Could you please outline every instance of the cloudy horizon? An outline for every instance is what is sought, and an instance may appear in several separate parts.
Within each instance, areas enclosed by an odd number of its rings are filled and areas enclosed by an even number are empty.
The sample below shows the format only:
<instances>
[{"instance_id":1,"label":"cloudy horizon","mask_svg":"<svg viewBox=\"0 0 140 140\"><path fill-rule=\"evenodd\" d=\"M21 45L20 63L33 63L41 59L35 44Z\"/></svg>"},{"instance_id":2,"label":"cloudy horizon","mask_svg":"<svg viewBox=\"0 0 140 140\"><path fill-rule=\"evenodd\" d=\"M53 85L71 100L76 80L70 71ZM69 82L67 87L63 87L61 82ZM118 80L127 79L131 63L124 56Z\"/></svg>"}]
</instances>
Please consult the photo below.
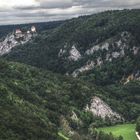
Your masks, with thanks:
<instances>
[{"instance_id":1,"label":"cloudy horizon","mask_svg":"<svg viewBox=\"0 0 140 140\"><path fill-rule=\"evenodd\" d=\"M82 15L86 15L95 13L108 10L125 9L127 9L140 8L140 0L124 0L126 1L118 0L0 0L0 25L13 24L29 23L38 22L43 22L57 20L69 19L69 18L81 16Z\"/></svg>"}]
</instances>

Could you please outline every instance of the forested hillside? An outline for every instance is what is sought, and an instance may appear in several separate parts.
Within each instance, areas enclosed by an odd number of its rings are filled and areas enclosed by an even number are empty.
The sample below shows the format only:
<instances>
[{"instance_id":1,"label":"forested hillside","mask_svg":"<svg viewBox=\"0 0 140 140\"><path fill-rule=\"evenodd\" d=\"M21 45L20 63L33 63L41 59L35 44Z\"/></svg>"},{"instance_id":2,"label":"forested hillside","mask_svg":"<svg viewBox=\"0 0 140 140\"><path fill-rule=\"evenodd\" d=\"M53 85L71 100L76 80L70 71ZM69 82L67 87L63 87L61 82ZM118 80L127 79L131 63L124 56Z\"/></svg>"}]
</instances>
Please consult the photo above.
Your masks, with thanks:
<instances>
[{"instance_id":1,"label":"forested hillside","mask_svg":"<svg viewBox=\"0 0 140 140\"><path fill-rule=\"evenodd\" d=\"M140 10L128 10L108 11L63 21L18 25L0 26L0 36L2 43L0 42L1 53L0 64L0 113L0 139L5 140L65 140L123 140L123 137L115 137L111 134L106 134L97 130L100 127L109 126L126 123L135 123L140 114L140 32ZM18 28L22 30L21 34L24 38L16 44L12 46L16 41L16 33L11 33ZM31 32L27 33L33 24L36 29L35 35ZM136 131L138 131L139 123L138 118ZM31 35L29 39L26 36Z\"/></svg>"},{"instance_id":2,"label":"forested hillside","mask_svg":"<svg viewBox=\"0 0 140 140\"><path fill-rule=\"evenodd\" d=\"M62 24L53 30L44 30L43 33L39 34L37 38L32 41L32 42L22 46L15 48L11 53L6 56L9 60L12 60L20 62L47 69L57 73L73 75L74 77L81 76L82 78L100 85L116 83L115 82L119 82L128 78L131 74L137 75L137 79L139 76L139 52L140 40L139 36L140 32L140 10L123 10L121 11L109 11L93 15L76 18L66 21Z\"/></svg>"},{"instance_id":3,"label":"forested hillside","mask_svg":"<svg viewBox=\"0 0 140 140\"><path fill-rule=\"evenodd\" d=\"M88 138L88 140L91 138L95 138L96 133L91 135L87 130L91 128L107 125L110 125L116 122L111 122L109 118L104 120L93 115L89 112L86 112L84 108L89 104L92 97L97 96L107 102L115 112L115 110L119 113L125 118L125 121L134 119L138 117L140 110L138 102L135 98L138 94L136 92L134 97L131 97L130 90L133 86L124 87L125 93L119 94L115 94L116 90L109 99L110 94L108 93L109 89L105 92L99 88L90 84L88 84L82 81L62 76L28 66L17 63L13 63L0 60L0 90L1 96L0 100L1 108L0 122L0 138L3 139L15 140L24 139L34 139L38 138L42 140L48 138L51 140L58 139L58 135L57 135L59 131L63 133L69 137L73 136L74 137L78 135L79 138L82 133L80 140ZM73 131L73 135L70 134L70 131ZM127 93L127 98L125 97Z\"/></svg>"}]
</instances>

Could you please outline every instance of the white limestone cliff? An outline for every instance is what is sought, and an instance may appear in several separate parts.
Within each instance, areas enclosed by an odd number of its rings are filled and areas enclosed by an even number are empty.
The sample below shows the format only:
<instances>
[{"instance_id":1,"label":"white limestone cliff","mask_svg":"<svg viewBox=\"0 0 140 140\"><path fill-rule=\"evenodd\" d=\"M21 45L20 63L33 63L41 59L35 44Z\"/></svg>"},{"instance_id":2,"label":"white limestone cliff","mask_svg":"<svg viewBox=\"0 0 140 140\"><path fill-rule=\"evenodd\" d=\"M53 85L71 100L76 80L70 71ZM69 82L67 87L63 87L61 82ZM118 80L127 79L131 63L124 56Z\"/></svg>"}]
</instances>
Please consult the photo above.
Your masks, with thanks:
<instances>
[{"instance_id":1,"label":"white limestone cliff","mask_svg":"<svg viewBox=\"0 0 140 140\"><path fill-rule=\"evenodd\" d=\"M86 109L84 110L89 111L93 113L93 115L103 118L101 119L105 119L107 118L111 120L112 121L119 122L124 120L123 117L111 109L111 107L98 97L94 96L91 100L90 104L86 106Z\"/></svg>"}]
</instances>

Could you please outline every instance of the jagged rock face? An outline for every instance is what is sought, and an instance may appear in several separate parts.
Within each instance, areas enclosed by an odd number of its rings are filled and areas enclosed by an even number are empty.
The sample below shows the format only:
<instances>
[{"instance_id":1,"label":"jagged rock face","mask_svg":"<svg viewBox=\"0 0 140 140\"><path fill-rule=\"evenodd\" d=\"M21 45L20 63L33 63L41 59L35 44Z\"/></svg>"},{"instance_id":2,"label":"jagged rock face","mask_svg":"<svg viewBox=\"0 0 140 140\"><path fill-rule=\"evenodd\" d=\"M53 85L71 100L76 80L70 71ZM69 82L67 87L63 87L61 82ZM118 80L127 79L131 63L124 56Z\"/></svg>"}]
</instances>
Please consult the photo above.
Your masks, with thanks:
<instances>
[{"instance_id":1,"label":"jagged rock face","mask_svg":"<svg viewBox=\"0 0 140 140\"><path fill-rule=\"evenodd\" d=\"M69 53L70 54L69 59L75 61L79 60L81 58L81 54L80 53L76 48L74 45L73 45Z\"/></svg>"},{"instance_id":2,"label":"jagged rock face","mask_svg":"<svg viewBox=\"0 0 140 140\"><path fill-rule=\"evenodd\" d=\"M88 71L94 68L95 64L95 62L93 61L89 62L87 62L87 64L79 69L76 69L72 74L73 77L77 77L80 73L87 71Z\"/></svg>"},{"instance_id":3,"label":"jagged rock face","mask_svg":"<svg viewBox=\"0 0 140 140\"><path fill-rule=\"evenodd\" d=\"M106 42L106 43L99 45L94 46L90 49L85 52L85 54L90 55L91 55L97 51L102 50L109 50L109 43Z\"/></svg>"},{"instance_id":4,"label":"jagged rock face","mask_svg":"<svg viewBox=\"0 0 140 140\"><path fill-rule=\"evenodd\" d=\"M109 118L107 119L109 119L113 122L119 122L124 120L120 115L112 110L109 106L110 105L107 105L104 101L99 98L95 96L95 97L92 98L90 105L87 105L86 107L86 111L89 111L93 113L93 115L100 117L103 119Z\"/></svg>"},{"instance_id":5,"label":"jagged rock face","mask_svg":"<svg viewBox=\"0 0 140 140\"><path fill-rule=\"evenodd\" d=\"M68 55L67 59L71 61L77 61L81 58L81 54L80 53L77 49L75 45L72 46L70 50L66 49L68 48L68 44L66 44L62 50L61 48L58 54L58 57L63 57L63 54L64 56L67 52L68 54Z\"/></svg>"},{"instance_id":6,"label":"jagged rock face","mask_svg":"<svg viewBox=\"0 0 140 140\"><path fill-rule=\"evenodd\" d=\"M102 51L106 51L106 56L108 59L106 60L109 60L109 56L111 59L116 58L117 58L125 56L125 50L127 49L131 49L129 45L127 44L129 39L131 38L131 34L127 32L123 32L122 34L121 32L120 39L118 40L107 40L104 42L100 44L94 46L90 49L89 49L84 53L87 55L92 55L100 51L100 52ZM138 51L138 48L136 47L131 48L133 49L135 55Z\"/></svg>"},{"instance_id":7,"label":"jagged rock face","mask_svg":"<svg viewBox=\"0 0 140 140\"><path fill-rule=\"evenodd\" d=\"M18 41L15 40L15 36L13 34L11 35L6 37L4 41L2 42L0 42L0 55L6 54L7 53L14 47L19 44Z\"/></svg>"},{"instance_id":8,"label":"jagged rock face","mask_svg":"<svg viewBox=\"0 0 140 140\"><path fill-rule=\"evenodd\" d=\"M7 35L5 39L3 40L5 41L0 42L0 56L1 56L10 52L12 48L13 48L21 44L24 44L31 40L31 39L33 35L33 34L30 33L26 34L21 34L23 33L17 34L12 33L8 35Z\"/></svg>"},{"instance_id":9,"label":"jagged rock face","mask_svg":"<svg viewBox=\"0 0 140 140\"><path fill-rule=\"evenodd\" d=\"M81 67L77 67L77 69L75 65L75 69L69 73L68 71L65 73L68 73L68 75L72 75L73 77L77 77L81 74L92 70L98 67L103 67L101 66L108 62L113 63L113 61L119 59L119 58L123 58L127 55L128 51L132 53L134 56L138 54L139 50L139 48L135 46L131 46L129 43L129 41L133 38L131 33L127 32L123 32L119 34L118 35L106 40L103 42L96 45L94 45L89 49L88 49L84 52L80 52L78 49L78 44L76 45L73 44L72 47L69 43L65 43L65 45L60 50L58 54L59 59L60 57L65 60L68 60L73 62L73 64L85 59L85 65L84 63L80 63L82 64Z\"/></svg>"},{"instance_id":10,"label":"jagged rock face","mask_svg":"<svg viewBox=\"0 0 140 140\"><path fill-rule=\"evenodd\" d=\"M119 37L114 37L110 39L106 40L106 41L99 44L95 45L89 49L85 51L84 55L81 56L82 58L83 59L87 57L89 57L88 63L87 61L82 67L76 69L72 72L72 76L75 77L76 77L81 73L95 69L96 67L100 67L106 63L106 62L110 62L111 63L115 60L120 58L124 58L127 54L129 51L133 56L137 55L139 51L139 47L129 45L129 41L133 38L131 34L127 32L123 32L119 34ZM77 61L79 60L78 58ZM90 62L92 63L89 63Z\"/></svg>"}]
</instances>

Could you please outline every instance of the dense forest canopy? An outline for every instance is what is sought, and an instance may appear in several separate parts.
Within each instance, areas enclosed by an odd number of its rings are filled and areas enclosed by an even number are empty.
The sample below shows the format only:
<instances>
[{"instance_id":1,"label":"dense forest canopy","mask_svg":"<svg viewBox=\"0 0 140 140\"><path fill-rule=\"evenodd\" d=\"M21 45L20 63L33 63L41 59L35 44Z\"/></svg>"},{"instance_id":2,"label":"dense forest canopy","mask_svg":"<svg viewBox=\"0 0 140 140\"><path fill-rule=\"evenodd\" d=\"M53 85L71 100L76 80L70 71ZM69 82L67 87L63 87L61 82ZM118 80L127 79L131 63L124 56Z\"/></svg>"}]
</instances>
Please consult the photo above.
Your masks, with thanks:
<instances>
[{"instance_id":1,"label":"dense forest canopy","mask_svg":"<svg viewBox=\"0 0 140 140\"><path fill-rule=\"evenodd\" d=\"M69 20L44 23L39 23L31 24L0 26L0 37L2 42L8 34L12 34L15 29L19 28L23 31L27 31L33 24L37 30L36 36L31 38L27 43L15 46L7 53L0 58L0 116L0 139L13 140L22 140L26 139L33 140L39 139L40 140L61 140L65 139L76 140L123 140L122 136L114 137L112 133L106 134L103 132L98 132L97 128L106 126L110 126L122 123L136 123L136 131L139 132L140 100L140 66L139 62L140 56L140 12L139 8L134 10L121 10L101 12L101 13L75 18ZM117 121L117 118L113 120L107 116L103 117L93 113L91 110L97 111L99 105L98 101L102 103L103 112L106 112L104 106L106 106L109 111L112 110L115 115L120 115L121 120ZM94 98L100 99L94 103L92 103ZM92 105L97 106L92 109ZM91 108L87 111L87 107Z\"/></svg>"}]
</instances>

